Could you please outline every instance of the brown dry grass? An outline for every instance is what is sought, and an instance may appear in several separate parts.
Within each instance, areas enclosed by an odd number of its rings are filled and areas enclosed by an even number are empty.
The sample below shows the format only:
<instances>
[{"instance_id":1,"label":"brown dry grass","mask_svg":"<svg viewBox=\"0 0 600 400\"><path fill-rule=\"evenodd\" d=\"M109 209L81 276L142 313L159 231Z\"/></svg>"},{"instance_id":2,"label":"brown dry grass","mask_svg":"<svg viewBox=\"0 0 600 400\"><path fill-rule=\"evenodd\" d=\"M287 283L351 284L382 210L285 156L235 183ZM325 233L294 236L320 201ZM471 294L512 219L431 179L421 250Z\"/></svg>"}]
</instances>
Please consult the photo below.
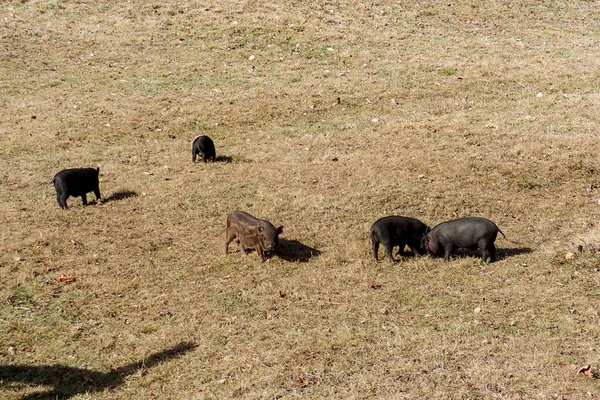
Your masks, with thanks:
<instances>
[{"instance_id":1,"label":"brown dry grass","mask_svg":"<svg viewBox=\"0 0 600 400\"><path fill-rule=\"evenodd\" d=\"M599 392L597 380L575 372L586 364L598 365L600 259L598 134L600 13L596 2L444 2L342 1L313 4L288 1L124 2L22 0L1 2L0 101L0 371L10 365L73 367L85 375L135 363L187 341L197 348L123 377L123 382L89 377L82 383L57 383L56 394L82 399L287 398L587 398ZM367 232L374 219L393 214L413 216L433 225L456 216L481 215L494 220L512 241L498 240L502 261L484 267L470 256L448 263L427 257L405 260L398 267L370 259ZM304 263L275 258L262 265L256 255L222 254L226 215L237 208L285 226L283 237L322 252ZM49 181L60 168L100 166L104 205L81 206L80 199L68 199L72 210L61 212ZM190 140L200 133L214 138L218 155L231 157L233 162L191 165ZM52 389L4 379L0 398L20 398ZM73 283L58 283L60 274L76 276ZM575 260L564 260L566 251L575 252Z\"/></svg>"}]
</instances>

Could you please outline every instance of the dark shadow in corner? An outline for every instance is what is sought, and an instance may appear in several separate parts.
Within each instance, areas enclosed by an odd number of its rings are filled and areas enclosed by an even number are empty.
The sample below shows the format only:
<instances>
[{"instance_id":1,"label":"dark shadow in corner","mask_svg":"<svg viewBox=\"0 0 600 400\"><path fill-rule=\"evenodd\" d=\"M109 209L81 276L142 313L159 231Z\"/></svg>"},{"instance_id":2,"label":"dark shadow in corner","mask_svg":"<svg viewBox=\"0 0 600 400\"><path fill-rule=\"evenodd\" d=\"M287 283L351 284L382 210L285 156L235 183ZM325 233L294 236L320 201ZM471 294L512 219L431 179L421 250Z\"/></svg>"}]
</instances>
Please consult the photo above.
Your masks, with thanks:
<instances>
[{"instance_id":1,"label":"dark shadow in corner","mask_svg":"<svg viewBox=\"0 0 600 400\"><path fill-rule=\"evenodd\" d=\"M109 372L100 372L92 370L70 367L61 365L43 366L9 365L0 365L0 383L4 385L11 382L20 382L36 386L53 386L50 391L32 393L20 399L25 400L42 399L65 400L79 394L97 392L116 387L122 384L126 378L140 370L144 370L171 359L181 356L197 347L197 345L183 342L172 348L151 355L142 361L130 364L113 369Z\"/></svg>"},{"instance_id":2,"label":"dark shadow in corner","mask_svg":"<svg viewBox=\"0 0 600 400\"><path fill-rule=\"evenodd\" d=\"M234 159L230 156L217 156L214 161L215 162L227 163L231 163L233 160Z\"/></svg>"},{"instance_id":3,"label":"dark shadow in corner","mask_svg":"<svg viewBox=\"0 0 600 400\"><path fill-rule=\"evenodd\" d=\"M280 239L279 247L277 253L278 256L283 259L290 262L308 262L310 258L319 256L322 252L318 250L307 246L296 240L292 240Z\"/></svg>"},{"instance_id":4,"label":"dark shadow in corner","mask_svg":"<svg viewBox=\"0 0 600 400\"><path fill-rule=\"evenodd\" d=\"M107 198L103 199L103 202L108 203L106 202L117 201L138 196L138 193L134 191L125 190L121 190L112 194Z\"/></svg>"}]
</instances>

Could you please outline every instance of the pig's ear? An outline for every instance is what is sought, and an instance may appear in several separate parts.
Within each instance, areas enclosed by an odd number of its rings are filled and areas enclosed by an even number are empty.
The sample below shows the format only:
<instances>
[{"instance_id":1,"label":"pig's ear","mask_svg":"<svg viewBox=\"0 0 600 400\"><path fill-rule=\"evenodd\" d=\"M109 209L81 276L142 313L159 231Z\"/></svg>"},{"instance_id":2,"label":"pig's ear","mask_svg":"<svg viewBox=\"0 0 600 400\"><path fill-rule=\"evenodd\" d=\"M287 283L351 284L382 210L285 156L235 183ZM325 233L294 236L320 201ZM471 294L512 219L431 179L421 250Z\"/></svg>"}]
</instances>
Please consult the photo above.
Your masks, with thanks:
<instances>
[{"instance_id":1,"label":"pig's ear","mask_svg":"<svg viewBox=\"0 0 600 400\"><path fill-rule=\"evenodd\" d=\"M97 172L98 175L100 170L98 166L96 170Z\"/></svg>"},{"instance_id":2,"label":"pig's ear","mask_svg":"<svg viewBox=\"0 0 600 400\"><path fill-rule=\"evenodd\" d=\"M281 226L277 228L277 234L282 234L283 232L283 226Z\"/></svg>"}]
</instances>

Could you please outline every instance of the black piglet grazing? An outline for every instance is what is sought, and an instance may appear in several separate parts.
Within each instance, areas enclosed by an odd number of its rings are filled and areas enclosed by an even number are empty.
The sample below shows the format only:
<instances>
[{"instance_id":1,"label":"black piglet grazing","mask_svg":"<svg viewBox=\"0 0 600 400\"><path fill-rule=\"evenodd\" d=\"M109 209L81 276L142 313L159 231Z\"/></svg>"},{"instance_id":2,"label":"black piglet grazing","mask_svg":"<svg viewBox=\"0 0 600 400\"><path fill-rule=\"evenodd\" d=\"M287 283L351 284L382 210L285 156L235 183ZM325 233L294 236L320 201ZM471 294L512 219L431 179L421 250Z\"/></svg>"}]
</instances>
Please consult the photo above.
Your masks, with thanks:
<instances>
[{"instance_id":1,"label":"black piglet grazing","mask_svg":"<svg viewBox=\"0 0 600 400\"><path fill-rule=\"evenodd\" d=\"M378 262L378 255L379 243L385 247L387 258L393 263L397 262L393 257L393 247L399 246L398 254L403 253L405 246L408 245L414 255L418 254L423 255L427 252L424 243L424 239L426 234L430 228L422 222L417 219L399 216L389 216L377 220L372 226L370 230L370 237L372 244L372 250L374 259Z\"/></svg>"},{"instance_id":2,"label":"black piglet grazing","mask_svg":"<svg viewBox=\"0 0 600 400\"><path fill-rule=\"evenodd\" d=\"M87 204L86 194L89 192L94 192L98 203L101 203L101 197L99 187L99 168L76 168L72 169L66 169L61 171L55 175L51 182L55 187L57 195L57 199L59 206L63 209L68 209L66 201L69 196L82 198L83 205Z\"/></svg>"},{"instance_id":3,"label":"black piglet grazing","mask_svg":"<svg viewBox=\"0 0 600 400\"><path fill-rule=\"evenodd\" d=\"M503 232L499 229L495 223L485 218L479 217L466 217L459 219L443 222L432 229L427 235L427 247L430 253L437 256L444 256L445 261L448 262L455 249L462 248L473 250L479 249L481 252L481 263L485 263L489 257L490 262L496 261L496 249L494 243L499 232L506 238Z\"/></svg>"},{"instance_id":4,"label":"black piglet grazing","mask_svg":"<svg viewBox=\"0 0 600 400\"><path fill-rule=\"evenodd\" d=\"M215 148L214 143L210 137L202 135L198 135L193 141L192 146L192 160L195 164L196 158L199 154L205 164L209 160L216 161L216 152Z\"/></svg>"}]
</instances>

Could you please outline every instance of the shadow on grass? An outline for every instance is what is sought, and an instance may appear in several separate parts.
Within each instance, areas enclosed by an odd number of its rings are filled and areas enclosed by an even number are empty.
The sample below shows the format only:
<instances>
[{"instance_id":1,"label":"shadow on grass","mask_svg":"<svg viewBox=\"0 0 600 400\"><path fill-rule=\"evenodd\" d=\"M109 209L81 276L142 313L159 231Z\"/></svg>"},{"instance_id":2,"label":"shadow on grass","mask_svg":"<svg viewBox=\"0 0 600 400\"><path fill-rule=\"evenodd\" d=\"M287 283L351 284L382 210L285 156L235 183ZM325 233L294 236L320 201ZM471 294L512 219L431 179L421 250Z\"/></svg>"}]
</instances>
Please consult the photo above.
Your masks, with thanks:
<instances>
[{"instance_id":1,"label":"shadow on grass","mask_svg":"<svg viewBox=\"0 0 600 400\"><path fill-rule=\"evenodd\" d=\"M505 259L511 257L523 254L528 254L534 251L530 248L496 248L496 261L500 261ZM470 257L481 258L481 252L478 250L470 250L461 248L454 251L452 257L457 258Z\"/></svg>"},{"instance_id":2,"label":"shadow on grass","mask_svg":"<svg viewBox=\"0 0 600 400\"><path fill-rule=\"evenodd\" d=\"M234 159L230 156L217 156L214 162L229 163L231 163L233 160Z\"/></svg>"},{"instance_id":3,"label":"shadow on grass","mask_svg":"<svg viewBox=\"0 0 600 400\"><path fill-rule=\"evenodd\" d=\"M6 366L0 365L0 382L3 386L10 382L19 382L37 386L52 386L53 390L42 392L36 392L20 398L24 400L43 399L68 399L78 394L98 392L103 390L121 385L127 377L141 370L147 369L161 363L181 356L198 346L190 343L181 343L174 347L151 355L142 361L130 364L113 369L109 372L103 372L60 365L42 366L10 365Z\"/></svg>"},{"instance_id":4,"label":"shadow on grass","mask_svg":"<svg viewBox=\"0 0 600 400\"><path fill-rule=\"evenodd\" d=\"M322 253L318 250L305 245L297 240L292 240L280 239L280 244L277 253L278 256L283 259L290 262L308 262L311 258L319 256Z\"/></svg>"},{"instance_id":5,"label":"shadow on grass","mask_svg":"<svg viewBox=\"0 0 600 400\"><path fill-rule=\"evenodd\" d=\"M138 193L134 191L124 190L120 191L119 191L112 194L107 198L103 199L104 204L105 203L113 201L117 201L129 198L138 196Z\"/></svg>"},{"instance_id":6,"label":"shadow on grass","mask_svg":"<svg viewBox=\"0 0 600 400\"><path fill-rule=\"evenodd\" d=\"M534 251L530 248L504 248L500 249L497 249L497 256L498 260L502 260L506 258L523 254L528 254L533 252Z\"/></svg>"},{"instance_id":7,"label":"shadow on grass","mask_svg":"<svg viewBox=\"0 0 600 400\"><path fill-rule=\"evenodd\" d=\"M215 163L232 163L233 161L233 157L229 156L225 156L221 155L222 156L217 156L213 159L207 159L207 163L203 162L202 157L198 160L196 160L195 164L209 164L214 162Z\"/></svg>"}]
</instances>

